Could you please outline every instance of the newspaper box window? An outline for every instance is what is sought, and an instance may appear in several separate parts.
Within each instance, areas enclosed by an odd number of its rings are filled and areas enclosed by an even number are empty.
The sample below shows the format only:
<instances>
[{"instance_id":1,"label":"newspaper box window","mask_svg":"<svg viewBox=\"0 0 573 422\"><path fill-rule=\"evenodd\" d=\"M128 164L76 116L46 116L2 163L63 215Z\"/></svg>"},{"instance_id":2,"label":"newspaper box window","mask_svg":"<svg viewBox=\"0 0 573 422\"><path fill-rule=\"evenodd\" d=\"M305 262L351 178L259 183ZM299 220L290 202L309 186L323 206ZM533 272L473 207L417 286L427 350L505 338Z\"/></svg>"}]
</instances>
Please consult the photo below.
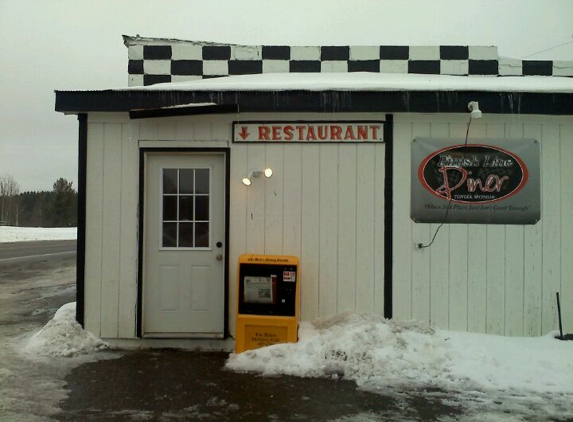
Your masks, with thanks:
<instances>
[{"instance_id":1,"label":"newspaper box window","mask_svg":"<svg viewBox=\"0 0 573 422\"><path fill-rule=\"evenodd\" d=\"M260 277L246 276L243 283L244 291L243 303L248 304L258 303L263 304L276 304L276 295L277 275L272 275L269 277Z\"/></svg>"},{"instance_id":2,"label":"newspaper box window","mask_svg":"<svg viewBox=\"0 0 573 422\"><path fill-rule=\"evenodd\" d=\"M238 302L237 311L237 325L235 350L238 354L243 351L285 342L296 342L298 337L299 305L299 294L300 286L298 258L289 256L251 255L241 255L239 259L237 279Z\"/></svg>"}]
</instances>

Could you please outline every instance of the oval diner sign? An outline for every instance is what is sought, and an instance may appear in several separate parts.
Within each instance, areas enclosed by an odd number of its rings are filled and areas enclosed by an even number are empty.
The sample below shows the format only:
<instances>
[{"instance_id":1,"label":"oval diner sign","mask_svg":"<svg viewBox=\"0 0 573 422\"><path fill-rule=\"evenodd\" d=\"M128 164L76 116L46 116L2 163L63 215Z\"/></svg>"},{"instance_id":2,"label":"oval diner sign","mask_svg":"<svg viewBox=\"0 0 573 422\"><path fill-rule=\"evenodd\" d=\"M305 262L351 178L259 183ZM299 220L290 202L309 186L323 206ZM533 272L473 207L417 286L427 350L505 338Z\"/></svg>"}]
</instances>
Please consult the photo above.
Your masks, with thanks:
<instances>
[{"instance_id":1,"label":"oval diner sign","mask_svg":"<svg viewBox=\"0 0 573 422\"><path fill-rule=\"evenodd\" d=\"M434 195L448 201L467 204L486 203L500 201L514 195L522 189L528 180L528 169L522 160L515 154L496 146L476 144L451 146L437 151L424 158L418 169L418 177L424 188Z\"/></svg>"}]
</instances>

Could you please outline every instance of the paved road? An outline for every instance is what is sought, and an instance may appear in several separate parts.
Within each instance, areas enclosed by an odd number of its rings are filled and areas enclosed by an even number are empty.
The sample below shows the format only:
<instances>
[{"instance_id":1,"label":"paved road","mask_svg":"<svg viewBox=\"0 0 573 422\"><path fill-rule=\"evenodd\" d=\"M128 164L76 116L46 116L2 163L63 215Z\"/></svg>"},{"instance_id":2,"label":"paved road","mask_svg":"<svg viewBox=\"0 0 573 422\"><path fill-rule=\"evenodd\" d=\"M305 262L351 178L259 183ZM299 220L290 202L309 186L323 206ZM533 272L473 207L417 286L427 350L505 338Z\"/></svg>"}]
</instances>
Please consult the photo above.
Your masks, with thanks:
<instances>
[{"instance_id":1,"label":"paved road","mask_svg":"<svg viewBox=\"0 0 573 422\"><path fill-rule=\"evenodd\" d=\"M75 256L53 255L58 259L37 259L31 262L7 261L0 261L0 422L42 422L53 421L50 415L58 411L58 403L67 397L63 378L69 370L67 361L52 359L44 360L28 359L22 353L29 337L47 323L62 305L75 300ZM5 244L0 244L0 250L4 250Z\"/></svg>"},{"instance_id":2,"label":"paved road","mask_svg":"<svg viewBox=\"0 0 573 422\"><path fill-rule=\"evenodd\" d=\"M37 261L50 260L72 257L76 255L76 240L61 240L59 241L40 241L26 242L0 243L0 264L33 262Z\"/></svg>"}]
</instances>

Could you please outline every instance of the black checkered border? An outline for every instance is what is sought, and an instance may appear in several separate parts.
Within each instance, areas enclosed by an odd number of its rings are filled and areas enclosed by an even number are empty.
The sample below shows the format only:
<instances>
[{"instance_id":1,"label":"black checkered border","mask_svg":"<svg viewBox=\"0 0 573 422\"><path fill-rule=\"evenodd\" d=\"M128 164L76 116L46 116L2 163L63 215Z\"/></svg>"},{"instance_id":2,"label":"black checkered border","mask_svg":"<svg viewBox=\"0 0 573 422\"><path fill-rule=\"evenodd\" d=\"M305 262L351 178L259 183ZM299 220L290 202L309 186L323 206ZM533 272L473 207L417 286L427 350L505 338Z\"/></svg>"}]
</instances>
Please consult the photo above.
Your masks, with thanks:
<instances>
[{"instance_id":1,"label":"black checkered border","mask_svg":"<svg viewBox=\"0 0 573 422\"><path fill-rule=\"evenodd\" d=\"M298 47L280 46L193 45L196 49L192 57L185 57L180 54L174 57L175 44L157 45L144 45L141 57L129 60L128 71L130 77L138 77L144 86L179 80L203 79L228 76L280 72L286 73L357 72L383 72L417 74L456 75L460 76L475 75L504 76L504 62L497 57L497 47L483 47L484 54L471 56L471 47L465 46L416 47L402 46L351 47L347 46ZM555 67L553 61L519 60L513 60L511 70L506 75L534 75L553 76ZM236 57L235 51L240 48L250 50L249 57ZM292 53L310 48L314 53L307 57ZM359 54L352 54L355 48L361 49Z\"/></svg>"}]
</instances>

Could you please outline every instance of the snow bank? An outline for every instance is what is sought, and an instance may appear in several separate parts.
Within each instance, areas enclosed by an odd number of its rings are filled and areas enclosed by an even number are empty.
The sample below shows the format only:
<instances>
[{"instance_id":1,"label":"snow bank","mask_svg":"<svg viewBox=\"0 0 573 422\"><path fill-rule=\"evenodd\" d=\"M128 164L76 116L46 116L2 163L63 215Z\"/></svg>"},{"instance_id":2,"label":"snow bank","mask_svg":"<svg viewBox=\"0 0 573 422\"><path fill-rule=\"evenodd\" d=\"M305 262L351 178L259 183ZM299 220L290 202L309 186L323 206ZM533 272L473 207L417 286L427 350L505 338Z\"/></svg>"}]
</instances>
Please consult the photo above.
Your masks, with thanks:
<instances>
[{"instance_id":1,"label":"snow bank","mask_svg":"<svg viewBox=\"0 0 573 422\"><path fill-rule=\"evenodd\" d=\"M358 385L370 390L404 386L419 388L433 387L448 390L502 390L513 389L524 391L573 393L573 342L555 340L552 335L539 338L516 338L436 330L422 323L385 320L381 317L350 314L346 314L328 320L320 321L303 327L300 341L295 344L282 344L231 355L226 365L231 370L256 372L267 375L283 374L304 377L342 377L356 381Z\"/></svg>"},{"instance_id":2,"label":"snow bank","mask_svg":"<svg viewBox=\"0 0 573 422\"><path fill-rule=\"evenodd\" d=\"M69 357L87 354L107 349L109 345L89 332L83 329L75 320L76 307L76 303L72 302L64 305L57 311L52 319L37 333L31 337L25 348L26 352L32 355L59 357Z\"/></svg>"},{"instance_id":3,"label":"snow bank","mask_svg":"<svg viewBox=\"0 0 573 422\"><path fill-rule=\"evenodd\" d=\"M22 227L0 226L0 243L27 241L54 240L73 240L77 238L77 227L65 228L34 228Z\"/></svg>"}]
</instances>

